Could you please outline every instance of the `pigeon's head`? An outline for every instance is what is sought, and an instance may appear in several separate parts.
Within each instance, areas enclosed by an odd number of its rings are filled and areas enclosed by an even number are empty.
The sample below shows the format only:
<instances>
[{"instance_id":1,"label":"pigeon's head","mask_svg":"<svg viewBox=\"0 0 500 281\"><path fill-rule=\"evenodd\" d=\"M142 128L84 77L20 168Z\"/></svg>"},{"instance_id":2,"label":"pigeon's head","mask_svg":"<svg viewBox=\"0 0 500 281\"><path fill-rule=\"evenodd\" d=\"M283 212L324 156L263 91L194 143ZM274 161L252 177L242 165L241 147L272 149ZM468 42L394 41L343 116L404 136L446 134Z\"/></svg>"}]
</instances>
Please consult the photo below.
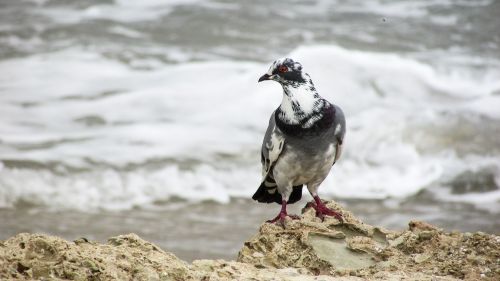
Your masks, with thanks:
<instances>
[{"instance_id":1,"label":"pigeon's head","mask_svg":"<svg viewBox=\"0 0 500 281\"><path fill-rule=\"evenodd\" d=\"M302 69L302 65L290 58L282 58L284 59L279 59L273 62L269 69L267 73L260 77L258 81L259 82L266 80L273 80L278 82L283 85L292 84L301 84L306 82L306 74L303 74Z\"/></svg>"}]
</instances>

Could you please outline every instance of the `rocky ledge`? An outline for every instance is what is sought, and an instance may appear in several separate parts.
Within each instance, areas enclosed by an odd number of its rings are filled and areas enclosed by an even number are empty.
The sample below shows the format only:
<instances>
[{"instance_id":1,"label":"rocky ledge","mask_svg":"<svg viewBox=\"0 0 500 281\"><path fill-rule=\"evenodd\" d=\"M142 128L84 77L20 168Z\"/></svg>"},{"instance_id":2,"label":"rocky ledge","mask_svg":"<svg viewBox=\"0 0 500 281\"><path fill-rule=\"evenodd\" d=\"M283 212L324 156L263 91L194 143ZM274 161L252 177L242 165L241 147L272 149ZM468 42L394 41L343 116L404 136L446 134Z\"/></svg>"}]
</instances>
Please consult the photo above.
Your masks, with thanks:
<instances>
[{"instance_id":1,"label":"rocky ledge","mask_svg":"<svg viewBox=\"0 0 500 281\"><path fill-rule=\"evenodd\" d=\"M393 231L365 224L350 213L333 202L328 202L329 207L340 210L346 221L342 224L334 218L328 218L323 222L314 216L314 209L304 208L301 220L287 220L285 227L266 223L261 226L257 234L244 244L236 261L212 260L197 260L189 264L133 234L111 237L106 245L82 239L71 242L52 236L22 233L0 243L0 280L205 280L324 280L500 280L500 236L482 233L448 233L424 222L411 221L407 231Z\"/></svg>"}]
</instances>

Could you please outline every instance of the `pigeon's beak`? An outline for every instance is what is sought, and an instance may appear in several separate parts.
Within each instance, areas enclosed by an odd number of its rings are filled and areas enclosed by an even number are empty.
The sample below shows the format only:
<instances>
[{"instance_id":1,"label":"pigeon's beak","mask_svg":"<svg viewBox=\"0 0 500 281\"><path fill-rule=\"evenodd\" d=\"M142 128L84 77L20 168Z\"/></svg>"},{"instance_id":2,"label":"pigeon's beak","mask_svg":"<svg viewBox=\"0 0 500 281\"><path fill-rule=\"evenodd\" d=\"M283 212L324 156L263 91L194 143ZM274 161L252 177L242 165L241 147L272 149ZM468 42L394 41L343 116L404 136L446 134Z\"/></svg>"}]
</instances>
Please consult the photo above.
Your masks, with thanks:
<instances>
[{"instance_id":1,"label":"pigeon's beak","mask_svg":"<svg viewBox=\"0 0 500 281\"><path fill-rule=\"evenodd\" d=\"M273 75L270 75L266 73L267 74L265 74L259 78L258 82L259 82L267 80L271 80L272 76Z\"/></svg>"}]
</instances>

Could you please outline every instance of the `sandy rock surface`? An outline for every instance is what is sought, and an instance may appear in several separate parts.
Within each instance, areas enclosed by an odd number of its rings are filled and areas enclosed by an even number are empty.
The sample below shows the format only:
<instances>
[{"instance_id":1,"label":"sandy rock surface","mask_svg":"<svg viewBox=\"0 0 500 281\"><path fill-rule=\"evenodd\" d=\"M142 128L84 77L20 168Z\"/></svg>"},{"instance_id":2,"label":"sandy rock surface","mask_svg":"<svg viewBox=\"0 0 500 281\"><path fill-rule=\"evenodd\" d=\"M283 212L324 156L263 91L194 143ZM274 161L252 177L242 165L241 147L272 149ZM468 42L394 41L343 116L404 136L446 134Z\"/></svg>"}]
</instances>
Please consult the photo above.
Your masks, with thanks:
<instances>
[{"instance_id":1,"label":"sandy rock surface","mask_svg":"<svg viewBox=\"0 0 500 281\"><path fill-rule=\"evenodd\" d=\"M305 208L300 220L286 220L285 227L269 224L263 224L256 235L245 243L238 257L238 261L264 267L278 268L297 267L306 269L312 274L321 274L337 276L357 276L365 278L378 278L389 272L406 274L414 280L440 280L436 277L441 277L445 280L463 279L470 280L500 280L500 236L481 233L446 233L442 230L425 222L413 221L409 223L409 229L405 231L393 231L365 224L340 206L333 202L328 202L328 206L333 209L340 210L345 220L343 224L334 218L328 218L323 222L316 218L313 208Z\"/></svg>"},{"instance_id":2,"label":"sandy rock surface","mask_svg":"<svg viewBox=\"0 0 500 281\"><path fill-rule=\"evenodd\" d=\"M82 239L71 242L52 236L22 233L15 236L5 241L0 244L0 280L8 279L65 280L129 280L133 278L140 280L183 280L190 276L188 264L180 260L172 254L163 251L156 246L142 239L134 234L123 235L110 238L107 244L100 244Z\"/></svg>"},{"instance_id":3,"label":"sandy rock surface","mask_svg":"<svg viewBox=\"0 0 500 281\"><path fill-rule=\"evenodd\" d=\"M255 236L245 243L238 256L238 261L210 260L197 260L189 264L133 234L123 235L110 238L107 244L92 242L83 238L70 242L54 236L22 233L0 242L0 280L211 280L321 280L325 281L347 280L500 280L500 236L481 233L447 233L424 222L410 222L408 230L397 232L371 226L360 221L350 213L331 201L329 206L342 212L346 221L342 225L335 218L328 218L323 222L316 218L312 209L305 209L301 220L287 220L285 227L264 223Z\"/></svg>"}]
</instances>

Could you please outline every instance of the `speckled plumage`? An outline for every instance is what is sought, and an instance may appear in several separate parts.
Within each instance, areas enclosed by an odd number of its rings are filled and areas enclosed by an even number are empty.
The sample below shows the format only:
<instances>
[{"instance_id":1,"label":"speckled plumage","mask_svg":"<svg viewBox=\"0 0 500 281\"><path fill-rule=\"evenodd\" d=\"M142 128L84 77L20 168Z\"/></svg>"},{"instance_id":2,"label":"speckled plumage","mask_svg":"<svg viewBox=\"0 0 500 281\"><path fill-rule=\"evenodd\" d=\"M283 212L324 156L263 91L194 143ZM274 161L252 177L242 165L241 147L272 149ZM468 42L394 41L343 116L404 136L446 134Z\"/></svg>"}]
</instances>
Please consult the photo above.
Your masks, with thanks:
<instances>
[{"instance_id":1,"label":"speckled plumage","mask_svg":"<svg viewBox=\"0 0 500 281\"><path fill-rule=\"evenodd\" d=\"M259 81L266 80L273 80L279 82L283 88L283 99L279 107L272 113L262 146L261 154L262 166L262 183L252 198L260 202L286 204L293 203L301 199L302 186L306 185L312 196L316 199L318 188L328 174L332 166L340 158L345 131L345 118L341 109L324 99L318 94L314 85L308 74L303 72L301 64L287 58L275 61L269 70Z\"/></svg>"}]
</instances>

